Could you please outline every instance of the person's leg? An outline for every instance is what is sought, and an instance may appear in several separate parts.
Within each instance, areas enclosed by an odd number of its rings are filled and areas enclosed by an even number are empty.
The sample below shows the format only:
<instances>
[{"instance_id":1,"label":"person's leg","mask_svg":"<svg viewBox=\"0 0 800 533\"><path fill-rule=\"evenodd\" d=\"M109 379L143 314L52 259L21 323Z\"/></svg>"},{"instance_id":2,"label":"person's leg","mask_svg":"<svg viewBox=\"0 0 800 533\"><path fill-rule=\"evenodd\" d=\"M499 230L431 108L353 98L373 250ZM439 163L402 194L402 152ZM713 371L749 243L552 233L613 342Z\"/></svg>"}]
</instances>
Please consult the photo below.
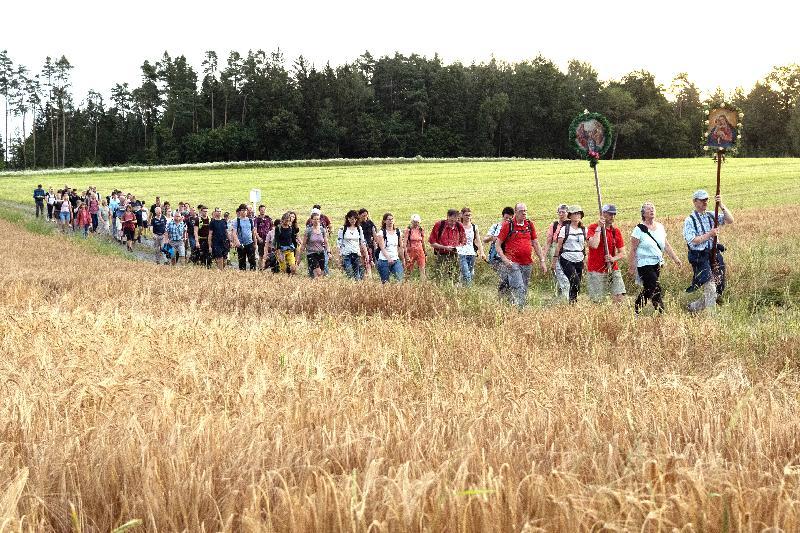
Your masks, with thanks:
<instances>
[{"instance_id":1,"label":"person's leg","mask_svg":"<svg viewBox=\"0 0 800 533\"><path fill-rule=\"evenodd\" d=\"M96 233L99 223L99 218L97 213L93 213L95 214L91 214L92 227L92 231Z\"/></svg>"},{"instance_id":2,"label":"person's leg","mask_svg":"<svg viewBox=\"0 0 800 533\"><path fill-rule=\"evenodd\" d=\"M249 269L254 272L257 268L255 243L250 243L252 244L247 245L247 257L249 265Z\"/></svg>"},{"instance_id":3,"label":"person's leg","mask_svg":"<svg viewBox=\"0 0 800 533\"><path fill-rule=\"evenodd\" d=\"M243 271L246 270L246 259L245 248L246 247L242 246L237 247L237 252L238 264L239 270Z\"/></svg>"},{"instance_id":4,"label":"person's leg","mask_svg":"<svg viewBox=\"0 0 800 533\"><path fill-rule=\"evenodd\" d=\"M508 271L508 282L511 295L511 299L512 303L520 308L524 306L525 296L524 289L523 275L519 264L513 263L510 267L506 267Z\"/></svg>"},{"instance_id":5,"label":"person's leg","mask_svg":"<svg viewBox=\"0 0 800 533\"><path fill-rule=\"evenodd\" d=\"M381 282L384 283L388 282L389 278L389 266L388 261L383 259L377 259L377 268Z\"/></svg>"},{"instance_id":6,"label":"person's leg","mask_svg":"<svg viewBox=\"0 0 800 533\"><path fill-rule=\"evenodd\" d=\"M342 265L345 272L346 277L350 279L354 279L355 275L354 271L351 257L353 254L342 255Z\"/></svg>"},{"instance_id":7,"label":"person's leg","mask_svg":"<svg viewBox=\"0 0 800 533\"><path fill-rule=\"evenodd\" d=\"M391 267L392 272L395 278L398 282L402 282L404 278L404 270L402 261L397 260Z\"/></svg>"},{"instance_id":8,"label":"person's leg","mask_svg":"<svg viewBox=\"0 0 800 533\"><path fill-rule=\"evenodd\" d=\"M53 205L48 203L47 206L47 217L48 221L51 220L52 220L53 206Z\"/></svg>"},{"instance_id":9,"label":"person's leg","mask_svg":"<svg viewBox=\"0 0 800 533\"><path fill-rule=\"evenodd\" d=\"M569 302L573 303L577 300L577 296L580 279L578 278L577 269L577 263L573 263L561 257L559 260L563 272L569 281L570 285L569 292Z\"/></svg>"},{"instance_id":10,"label":"person's leg","mask_svg":"<svg viewBox=\"0 0 800 533\"><path fill-rule=\"evenodd\" d=\"M608 286L607 275L606 273L596 272L587 272L587 293L590 299L594 303L602 303L605 299Z\"/></svg>"},{"instance_id":11,"label":"person's leg","mask_svg":"<svg viewBox=\"0 0 800 533\"><path fill-rule=\"evenodd\" d=\"M458 254L458 259L460 278L461 283L465 285L465 286L469 286L471 282L471 277L469 265L469 256Z\"/></svg>"},{"instance_id":12,"label":"person's leg","mask_svg":"<svg viewBox=\"0 0 800 533\"><path fill-rule=\"evenodd\" d=\"M531 274L532 270L532 265L520 265L520 273L522 284L520 296L521 303L521 307L527 306L527 300L528 288Z\"/></svg>"}]
</instances>

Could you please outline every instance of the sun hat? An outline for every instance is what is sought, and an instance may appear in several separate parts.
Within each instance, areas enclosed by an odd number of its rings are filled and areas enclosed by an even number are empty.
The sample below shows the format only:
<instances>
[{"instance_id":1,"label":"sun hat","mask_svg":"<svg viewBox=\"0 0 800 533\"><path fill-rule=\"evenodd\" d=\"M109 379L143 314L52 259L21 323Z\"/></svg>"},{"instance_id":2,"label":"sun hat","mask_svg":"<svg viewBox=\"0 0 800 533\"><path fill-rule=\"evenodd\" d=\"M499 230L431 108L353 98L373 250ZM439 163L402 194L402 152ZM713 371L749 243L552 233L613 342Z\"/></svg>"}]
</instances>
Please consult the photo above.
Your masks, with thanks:
<instances>
[{"instance_id":1,"label":"sun hat","mask_svg":"<svg viewBox=\"0 0 800 533\"><path fill-rule=\"evenodd\" d=\"M704 200L709 198L709 195L707 191L703 189L702 189L695 191L693 195L693 200Z\"/></svg>"},{"instance_id":2,"label":"sun hat","mask_svg":"<svg viewBox=\"0 0 800 533\"><path fill-rule=\"evenodd\" d=\"M421 216L418 214L413 214L411 217L411 222L421 222Z\"/></svg>"},{"instance_id":3,"label":"sun hat","mask_svg":"<svg viewBox=\"0 0 800 533\"><path fill-rule=\"evenodd\" d=\"M602 212L605 213L613 214L617 214L617 209L615 205L613 204L606 204L602 206Z\"/></svg>"},{"instance_id":4,"label":"sun hat","mask_svg":"<svg viewBox=\"0 0 800 533\"><path fill-rule=\"evenodd\" d=\"M568 214L570 215L574 213L580 213L583 218L585 215L583 211L581 206L577 204L568 207Z\"/></svg>"}]
</instances>

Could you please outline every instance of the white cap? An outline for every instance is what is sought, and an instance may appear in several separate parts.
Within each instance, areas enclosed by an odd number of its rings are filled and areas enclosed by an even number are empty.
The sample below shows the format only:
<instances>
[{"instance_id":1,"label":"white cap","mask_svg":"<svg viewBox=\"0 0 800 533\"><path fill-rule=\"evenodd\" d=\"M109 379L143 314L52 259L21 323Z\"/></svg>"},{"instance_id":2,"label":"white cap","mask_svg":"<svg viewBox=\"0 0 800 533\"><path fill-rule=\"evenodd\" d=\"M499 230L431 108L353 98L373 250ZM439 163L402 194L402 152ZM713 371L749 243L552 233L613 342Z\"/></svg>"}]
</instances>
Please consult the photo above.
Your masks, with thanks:
<instances>
[{"instance_id":1,"label":"white cap","mask_svg":"<svg viewBox=\"0 0 800 533\"><path fill-rule=\"evenodd\" d=\"M411 222L421 222L421 218L419 214L413 214L411 217Z\"/></svg>"},{"instance_id":2,"label":"white cap","mask_svg":"<svg viewBox=\"0 0 800 533\"><path fill-rule=\"evenodd\" d=\"M315 215L319 215L321 214L321 210L316 208L313 208L310 213L312 216Z\"/></svg>"}]
</instances>

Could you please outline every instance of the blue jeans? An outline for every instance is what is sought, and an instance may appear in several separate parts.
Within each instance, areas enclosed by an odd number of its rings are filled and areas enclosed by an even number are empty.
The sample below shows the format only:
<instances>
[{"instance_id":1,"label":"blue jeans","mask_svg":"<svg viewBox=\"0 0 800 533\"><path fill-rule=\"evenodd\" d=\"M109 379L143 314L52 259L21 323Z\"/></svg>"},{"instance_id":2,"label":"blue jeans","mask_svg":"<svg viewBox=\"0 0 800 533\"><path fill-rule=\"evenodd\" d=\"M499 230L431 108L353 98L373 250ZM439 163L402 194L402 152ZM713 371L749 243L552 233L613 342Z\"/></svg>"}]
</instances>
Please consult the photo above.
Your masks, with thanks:
<instances>
[{"instance_id":1,"label":"blue jeans","mask_svg":"<svg viewBox=\"0 0 800 533\"><path fill-rule=\"evenodd\" d=\"M396 260L391 266L387 260L378 259L377 263L377 267L382 283L386 283L389 281L390 275L394 275L395 279L399 282L403 281L404 272L401 260Z\"/></svg>"},{"instance_id":2,"label":"blue jeans","mask_svg":"<svg viewBox=\"0 0 800 533\"><path fill-rule=\"evenodd\" d=\"M360 255L355 253L343 255L342 259L345 272L348 278L358 280L363 280L363 272L362 261Z\"/></svg>"},{"instance_id":3,"label":"blue jeans","mask_svg":"<svg viewBox=\"0 0 800 533\"><path fill-rule=\"evenodd\" d=\"M462 283L466 286L471 286L473 281L475 260L476 260L476 256L472 255L458 255Z\"/></svg>"},{"instance_id":4,"label":"blue jeans","mask_svg":"<svg viewBox=\"0 0 800 533\"><path fill-rule=\"evenodd\" d=\"M525 306L527 302L528 285L532 269L532 265L522 265L512 262L511 266L501 265L501 283L505 280L507 284L510 295L511 302L515 305L521 308Z\"/></svg>"}]
</instances>

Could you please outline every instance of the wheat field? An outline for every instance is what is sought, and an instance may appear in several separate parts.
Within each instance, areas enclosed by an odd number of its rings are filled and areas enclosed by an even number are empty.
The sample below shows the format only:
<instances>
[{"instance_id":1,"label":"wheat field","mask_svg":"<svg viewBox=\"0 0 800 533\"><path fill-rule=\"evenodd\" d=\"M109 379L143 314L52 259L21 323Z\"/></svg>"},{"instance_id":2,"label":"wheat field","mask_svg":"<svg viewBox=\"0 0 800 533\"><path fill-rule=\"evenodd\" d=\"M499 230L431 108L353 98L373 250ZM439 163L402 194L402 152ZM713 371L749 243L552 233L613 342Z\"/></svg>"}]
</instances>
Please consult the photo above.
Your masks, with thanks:
<instances>
[{"instance_id":1,"label":"wheat field","mask_svg":"<svg viewBox=\"0 0 800 533\"><path fill-rule=\"evenodd\" d=\"M672 310L661 317L634 317L630 309L587 305L533 308L518 312L491 300L416 282L400 286L215 271L174 269L97 255L58 236L37 235L1 220L0 325L0 531L453 531L800 531L800 375L800 318L793 304L800 289L797 246L785 251L791 228L764 227L760 212L742 212L727 242L738 255L731 265L731 303L715 318L686 316L671 299Z\"/></svg>"}]
</instances>

